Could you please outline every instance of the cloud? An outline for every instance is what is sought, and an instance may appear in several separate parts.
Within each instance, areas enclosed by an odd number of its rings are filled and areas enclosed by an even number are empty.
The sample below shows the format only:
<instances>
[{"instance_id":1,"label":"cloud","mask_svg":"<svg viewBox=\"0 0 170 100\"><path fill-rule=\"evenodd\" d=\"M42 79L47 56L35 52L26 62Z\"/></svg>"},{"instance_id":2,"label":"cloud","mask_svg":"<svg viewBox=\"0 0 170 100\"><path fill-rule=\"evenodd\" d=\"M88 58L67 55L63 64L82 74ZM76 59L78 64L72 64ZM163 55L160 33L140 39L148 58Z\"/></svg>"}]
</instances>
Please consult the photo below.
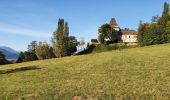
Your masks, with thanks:
<instances>
[{"instance_id":1,"label":"cloud","mask_svg":"<svg viewBox=\"0 0 170 100\"><path fill-rule=\"evenodd\" d=\"M28 36L33 37L46 38L50 38L52 36L52 32L48 31L41 30L37 30L29 28L22 27L14 25L5 24L1 24L0 22L0 32L13 34L20 35Z\"/></svg>"}]
</instances>

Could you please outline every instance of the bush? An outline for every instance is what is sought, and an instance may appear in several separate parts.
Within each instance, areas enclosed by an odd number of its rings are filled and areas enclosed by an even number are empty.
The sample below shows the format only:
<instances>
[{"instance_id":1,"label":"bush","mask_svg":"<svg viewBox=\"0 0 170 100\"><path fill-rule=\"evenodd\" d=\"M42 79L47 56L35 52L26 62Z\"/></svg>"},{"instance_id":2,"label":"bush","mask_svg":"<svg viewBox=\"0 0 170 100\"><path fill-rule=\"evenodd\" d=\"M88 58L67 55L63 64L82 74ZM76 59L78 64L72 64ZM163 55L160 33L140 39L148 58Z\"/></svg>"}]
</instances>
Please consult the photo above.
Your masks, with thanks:
<instances>
[{"instance_id":1,"label":"bush","mask_svg":"<svg viewBox=\"0 0 170 100\"><path fill-rule=\"evenodd\" d=\"M111 51L114 50L119 49L119 45L117 44L103 45L105 44L96 44L94 50L93 51L94 53L99 52Z\"/></svg>"},{"instance_id":2,"label":"bush","mask_svg":"<svg viewBox=\"0 0 170 100\"><path fill-rule=\"evenodd\" d=\"M94 43L98 43L98 40L96 39L91 39L91 42Z\"/></svg>"}]
</instances>

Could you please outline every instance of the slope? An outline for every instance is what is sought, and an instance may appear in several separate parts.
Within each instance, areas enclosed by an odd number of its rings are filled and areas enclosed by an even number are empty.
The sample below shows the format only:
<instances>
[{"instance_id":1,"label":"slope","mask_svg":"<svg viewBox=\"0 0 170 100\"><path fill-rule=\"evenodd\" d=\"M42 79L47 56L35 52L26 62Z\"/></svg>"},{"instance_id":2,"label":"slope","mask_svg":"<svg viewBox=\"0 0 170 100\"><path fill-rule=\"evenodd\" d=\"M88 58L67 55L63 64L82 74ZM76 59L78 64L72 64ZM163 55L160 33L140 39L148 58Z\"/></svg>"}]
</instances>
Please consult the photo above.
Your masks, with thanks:
<instances>
[{"instance_id":1,"label":"slope","mask_svg":"<svg viewBox=\"0 0 170 100\"><path fill-rule=\"evenodd\" d=\"M0 98L5 99L15 99L24 98L27 100L32 100L36 99L43 100L49 99L62 100L71 100L72 97L77 96L83 96L99 98L120 99L170 99L170 44L166 44L164 45L160 45L127 49L101 53L79 56L67 57L58 59L54 59L23 63L10 65L0 66Z\"/></svg>"}]
</instances>

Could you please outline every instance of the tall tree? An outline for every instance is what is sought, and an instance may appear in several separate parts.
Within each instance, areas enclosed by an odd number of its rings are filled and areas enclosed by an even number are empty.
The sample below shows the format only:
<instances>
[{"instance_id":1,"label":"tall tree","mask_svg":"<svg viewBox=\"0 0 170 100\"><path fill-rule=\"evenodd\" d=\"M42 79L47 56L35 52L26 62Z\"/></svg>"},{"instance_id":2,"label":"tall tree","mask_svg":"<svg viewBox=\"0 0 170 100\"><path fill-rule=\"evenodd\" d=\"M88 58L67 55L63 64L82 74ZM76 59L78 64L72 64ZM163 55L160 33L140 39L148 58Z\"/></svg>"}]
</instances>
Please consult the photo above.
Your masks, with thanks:
<instances>
[{"instance_id":1,"label":"tall tree","mask_svg":"<svg viewBox=\"0 0 170 100\"><path fill-rule=\"evenodd\" d=\"M162 15L158 21L158 25L161 25L162 27L166 27L168 21L170 21L169 7L169 5L166 1L164 4L164 7Z\"/></svg>"},{"instance_id":2,"label":"tall tree","mask_svg":"<svg viewBox=\"0 0 170 100\"><path fill-rule=\"evenodd\" d=\"M69 23L65 22L64 31L64 37L63 41L64 39L63 44L63 50L64 56L72 55L71 54L69 47L69 29L68 24Z\"/></svg>"},{"instance_id":3,"label":"tall tree","mask_svg":"<svg viewBox=\"0 0 170 100\"><path fill-rule=\"evenodd\" d=\"M62 57L67 56L67 51L66 47L65 36L69 33L65 32L67 31L65 27L64 29L65 24L64 23L64 19L59 19L58 22L58 26L57 30L53 33L53 44L54 52L57 58L58 57Z\"/></svg>"}]
</instances>

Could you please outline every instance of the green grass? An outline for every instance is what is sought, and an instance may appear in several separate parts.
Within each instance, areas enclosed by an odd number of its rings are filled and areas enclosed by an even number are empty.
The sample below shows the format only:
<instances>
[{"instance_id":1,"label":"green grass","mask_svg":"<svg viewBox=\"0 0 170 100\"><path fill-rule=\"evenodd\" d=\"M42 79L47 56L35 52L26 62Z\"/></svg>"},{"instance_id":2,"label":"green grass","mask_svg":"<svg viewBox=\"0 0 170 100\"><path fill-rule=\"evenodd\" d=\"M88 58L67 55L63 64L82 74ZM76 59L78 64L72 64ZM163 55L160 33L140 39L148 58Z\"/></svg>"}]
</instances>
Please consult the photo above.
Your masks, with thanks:
<instances>
[{"instance_id":1,"label":"green grass","mask_svg":"<svg viewBox=\"0 0 170 100\"><path fill-rule=\"evenodd\" d=\"M67 58L45 60L11 65L0 66L0 99L18 100L21 99L32 100L36 99L41 100L71 100L72 97L77 96L84 96L98 98L108 98L108 100L117 99L126 99L142 99L146 100L149 99L166 100L170 99L170 44L164 44L166 45L161 45L144 47L132 48L107 52L93 54L81 56L65 57Z\"/></svg>"}]
</instances>

